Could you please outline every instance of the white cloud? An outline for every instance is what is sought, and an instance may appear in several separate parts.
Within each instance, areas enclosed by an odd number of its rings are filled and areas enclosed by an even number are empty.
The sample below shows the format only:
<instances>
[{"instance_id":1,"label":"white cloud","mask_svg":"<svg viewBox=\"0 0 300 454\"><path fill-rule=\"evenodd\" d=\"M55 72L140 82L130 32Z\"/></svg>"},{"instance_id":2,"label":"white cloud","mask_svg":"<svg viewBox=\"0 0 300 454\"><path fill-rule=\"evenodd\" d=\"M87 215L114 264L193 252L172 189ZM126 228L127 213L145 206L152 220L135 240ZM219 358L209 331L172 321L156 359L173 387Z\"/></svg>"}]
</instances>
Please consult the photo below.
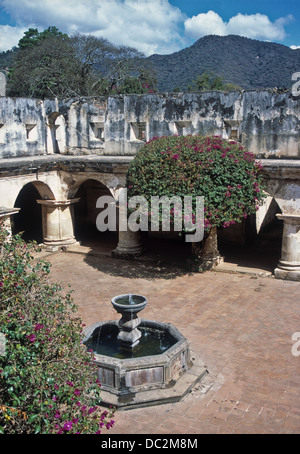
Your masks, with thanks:
<instances>
[{"instance_id":1,"label":"white cloud","mask_svg":"<svg viewBox=\"0 0 300 454\"><path fill-rule=\"evenodd\" d=\"M292 18L292 16L288 16L285 18L279 18L273 24L267 16L259 13L251 15L243 15L239 13L239 14L231 18L228 23L227 26L228 33L240 35L255 39L259 39L259 38L271 40L280 40L284 39L286 35L284 27Z\"/></svg>"},{"instance_id":2,"label":"white cloud","mask_svg":"<svg viewBox=\"0 0 300 454\"><path fill-rule=\"evenodd\" d=\"M206 35L211 34L220 35L222 36L227 34L226 29L226 25L218 14L213 11L209 11L206 13L202 13L187 19L184 24L187 34L194 38L199 38Z\"/></svg>"},{"instance_id":3,"label":"white cloud","mask_svg":"<svg viewBox=\"0 0 300 454\"><path fill-rule=\"evenodd\" d=\"M254 39L281 40L285 38L285 31L284 26L290 22L294 18L290 15L284 18L278 18L275 22L271 22L268 16L259 13L250 15L246 15L239 13L235 16L231 17L229 21L225 22L218 14L212 11L188 18L185 22L185 32L194 38L199 38L208 34L223 35L234 34Z\"/></svg>"},{"instance_id":4,"label":"white cloud","mask_svg":"<svg viewBox=\"0 0 300 454\"><path fill-rule=\"evenodd\" d=\"M0 52L8 50L15 46L17 46L19 41L22 37L24 33L28 28L17 27L13 27L8 25L0 25L0 38L1 36L0 45Z\"/></svg>"},{"instance_id":5,"label":"white cloud","mask_svg":"<svg viewBox=\"0 0 300 454\"><path fill-rule=\"evenodd\" d=\"M300 49L300 46L292 45L289 47L294 50L299 49Z\"/></svg>"},{"instance_id":6,"label":"white cloud","mask_svg":"<svg viewBox=\"0 0 300 454\"><path fill-rule=\"evenodd\" d=\"M20 27L28 29L28 24L42 30L52 25L64 32L70 34L77 32L85 34L91 34L103 37L116 44L121 44L134 47L148 55L155 53L166 53L173 52L181 48L182 40L179 33L178 24L183 21L184 16L179 9L173 6L166 0L91 0L87 1L79 0L21 0L1 0L7 11Z\"/></svg>"},{"instance_id":7,"label":"white cloud","mask_svg":"<svg viewBox=\"0 0 300 454\"><path fill-rule=\"evenodd\" d=\"M148 55L156 53L161 54L173 53L191 44L191 39L196 39L209 34L223 35L235 34L257 39L273 40L282 40L285 36L285 25L292 20L292 16L281 18L273 22L265 15L260 14L244 15L239 13L226 22L215 11L208 11L189 18L166 0L20 0L0 0L0 5L4 7L15 23L15 27L4 25L0 26L0 50L7 50L17 45L24 32L30 27L37 28L40 32L50 26L55 26L60 30L70 35L76 32L103 37L115 44L131 46Z\"/></svg>"}]
</instances>

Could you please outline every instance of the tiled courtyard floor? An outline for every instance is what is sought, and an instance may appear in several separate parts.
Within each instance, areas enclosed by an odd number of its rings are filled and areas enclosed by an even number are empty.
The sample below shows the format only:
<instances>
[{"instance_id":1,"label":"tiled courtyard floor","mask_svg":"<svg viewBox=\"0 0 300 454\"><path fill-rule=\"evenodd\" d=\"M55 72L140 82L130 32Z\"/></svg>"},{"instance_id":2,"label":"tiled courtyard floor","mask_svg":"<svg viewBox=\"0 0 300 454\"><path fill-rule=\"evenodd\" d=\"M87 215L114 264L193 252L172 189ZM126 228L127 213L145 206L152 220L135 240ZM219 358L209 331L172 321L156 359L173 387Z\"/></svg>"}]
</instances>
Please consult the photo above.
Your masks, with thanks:
<instances>
[{"instance_id":1,"label":"tiled courtyard floor","mask_svg":"<svg viewBox=\"0 0 300 454\"><path fill-rule=\"evenodd\" d=\"M270 276L217 272L207 272L203 274L192 274L176 269L154 266L147 262L118 260L102 255L60 252L46 256L53 265L51 279L65 284L70 283L74 291L74 298L79 307L79 312L85 324L90 325L98 321L109 320L118 318L110 302L113 296L130 292L146 295L148 303L141 317L173 323L190 342L191 350L206 363L209 374L181 402L117 412L115 416L115 425L109 434L263 434L300 433L300 356L292 355L293 333L300 332L300 283L296 282L277 280Z\"/></svg>"}]
</instances>

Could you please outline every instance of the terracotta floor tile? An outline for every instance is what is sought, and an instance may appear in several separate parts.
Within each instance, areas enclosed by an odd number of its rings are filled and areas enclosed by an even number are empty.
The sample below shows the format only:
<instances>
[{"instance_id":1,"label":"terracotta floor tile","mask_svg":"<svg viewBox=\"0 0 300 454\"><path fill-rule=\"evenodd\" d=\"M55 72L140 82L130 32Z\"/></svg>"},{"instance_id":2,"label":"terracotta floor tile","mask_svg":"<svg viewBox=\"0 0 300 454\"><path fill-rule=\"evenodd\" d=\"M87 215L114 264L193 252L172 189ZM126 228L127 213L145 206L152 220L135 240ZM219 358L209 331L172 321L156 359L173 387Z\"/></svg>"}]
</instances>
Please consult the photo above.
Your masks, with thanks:
<instances>
[{"instance_id":1,"label":"terracotta floor tile","mask_svg":"<svg viewBox=\"0 0 300 454\"><path fill-rule=\"evenodd\" d=\"M142 317L173 323L188 338L192 351L206 363L209 374L205 380L212 385L204 395L197 387L179 403L117 412L114 418L116 422L110 434L142 433L147 434L281 433L300 433L300 409L299 374L300 358L292 355L292 333L300 331L300 282L276 280L272 277L262 277L216 272L209 272L198 274L158 272L141 261L119 260L107 257L69 253L56 253L46 257L52 264L51 279L65 284L70 283L74 291L74 299L79 308L79 314L87 326L101 320L110 320L118 318L110 302L113 296L127 292L144 294L149 302Z\"/></svg>"}]
</instances>

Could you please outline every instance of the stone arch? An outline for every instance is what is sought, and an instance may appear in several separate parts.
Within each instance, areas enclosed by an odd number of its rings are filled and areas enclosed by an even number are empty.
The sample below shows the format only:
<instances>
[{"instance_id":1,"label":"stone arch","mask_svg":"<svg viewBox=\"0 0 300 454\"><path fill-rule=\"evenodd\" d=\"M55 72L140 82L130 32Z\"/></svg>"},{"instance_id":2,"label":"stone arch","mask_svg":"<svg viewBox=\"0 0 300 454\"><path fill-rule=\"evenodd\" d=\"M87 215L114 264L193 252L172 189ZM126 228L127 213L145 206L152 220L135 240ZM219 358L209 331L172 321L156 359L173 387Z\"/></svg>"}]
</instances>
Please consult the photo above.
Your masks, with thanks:
<instances>
[{"instance_id":1,"label":"stone arch","mask_svg":"<svg viewBox=\"0 0 300 454\"><path fill-rule=\"evenodd\" d=\"M66 150L66 125L64 116L58 112L52 112L48 117L48 126L49 128L47 138L47 146L48 154L64 154Z\"/></svg>"},{"instance_id":2,"label":"stone arch","mask_svg":"<svg viewBox=\"0 0 300 454\"><path fill-rule=\"evenodd\" d=\"M78 198L79 200L74 206L74 227L76 239L82 243L89 243L102 241L105 237L108 242L112 241L115 245L117 232L101 232L97 230L96 223L97 217L101 210L102 209L96 207L96 203L99 197L104 196L108 196L113 197L112 191L99 179L87 177L78 181L74 184L70 190L69 195L69 199Z\"/></svg>"},{"instance_id":3,"label":"stone arch","mask_svg":"<svg viewBox=\"0 0 300 454\"><path fill-rule=\"evenodd\" d=\"M276 199L273 194L267 192L267 197L264 203L255 214L249 216L240 223L235 224L225 229L219 229L218 234L219 248L225 262L235 263L239 266L261 269L272 273L280 257L283 227L282 222L277 218L277 214L281 214L281 209Z\"/></svg>"},{"instance_id":4,"label":"stone arch","mask_svg":"<svg viewBox=\"0 0 300 454\"><path fill-rule=\"evenodd\" d=\"M15 208L20 208L20 210L17 214L13 216L12 223L12 233L15 234L23 232L22 236L25 241L34 240L41 244L43 237L42 218L41 207L36 201L40 199L51 200L55 199L53 193L46 183L39 181L32 181L23 185L16 198L14 205Z\"/></svg>"}]
</instances>

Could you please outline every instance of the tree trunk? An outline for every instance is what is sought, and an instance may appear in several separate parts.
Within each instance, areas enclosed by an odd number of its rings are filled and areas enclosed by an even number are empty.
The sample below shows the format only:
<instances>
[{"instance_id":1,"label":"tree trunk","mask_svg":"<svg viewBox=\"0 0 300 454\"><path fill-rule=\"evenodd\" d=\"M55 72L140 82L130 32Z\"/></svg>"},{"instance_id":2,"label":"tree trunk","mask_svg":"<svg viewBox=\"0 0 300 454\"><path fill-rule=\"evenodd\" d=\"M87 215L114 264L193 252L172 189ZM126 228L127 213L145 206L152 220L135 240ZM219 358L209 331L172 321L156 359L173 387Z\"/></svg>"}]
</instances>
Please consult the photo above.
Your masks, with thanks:
<instances>
[{"instance_id":1,"label":"tree trunk","mask_svg":"<svg viewBox=\"0 0 300 454\"><path fill-rule=\"evenodd\" d=\"M198 270L201 271L212 269L214 265L218 264L221 258L218 248L217 231L217 227L212 227L209 232L205 232L203 240L199 242L192 243L192 251L193 255L196 260Z\"/></svg>"}]
</instances>

